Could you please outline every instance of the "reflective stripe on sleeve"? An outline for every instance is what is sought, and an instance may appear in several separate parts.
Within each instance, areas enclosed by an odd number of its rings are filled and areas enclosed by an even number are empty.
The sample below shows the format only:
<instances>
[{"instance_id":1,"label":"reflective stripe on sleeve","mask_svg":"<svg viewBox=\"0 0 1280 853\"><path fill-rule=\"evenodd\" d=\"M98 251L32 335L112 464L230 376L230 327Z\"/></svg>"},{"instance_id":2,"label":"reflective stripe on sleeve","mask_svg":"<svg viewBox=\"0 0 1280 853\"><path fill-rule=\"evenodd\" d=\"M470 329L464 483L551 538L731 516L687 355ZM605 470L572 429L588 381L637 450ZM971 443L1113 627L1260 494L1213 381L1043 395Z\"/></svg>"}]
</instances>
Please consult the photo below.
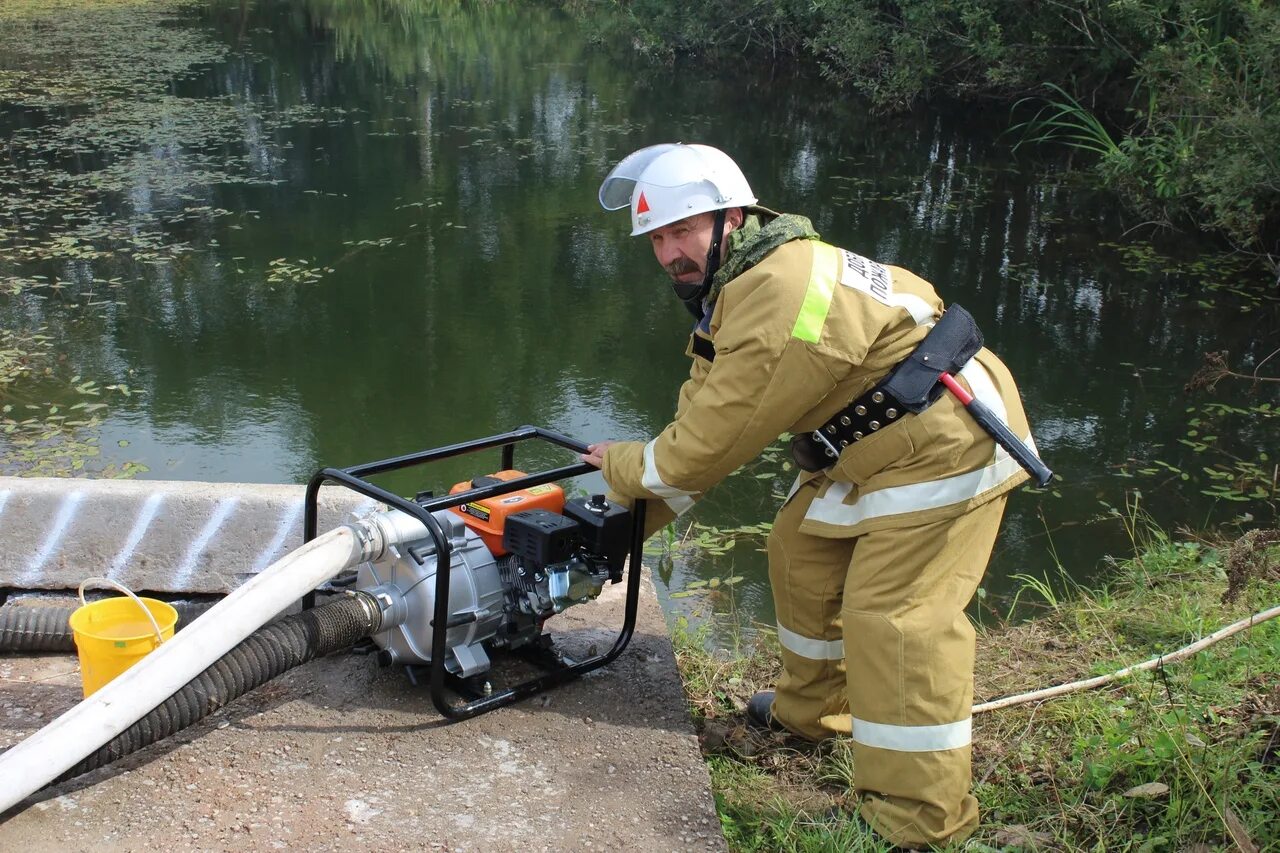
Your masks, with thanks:
<instances>
[{"instance_id":1,"label":"reflective stripe on sleeve","mask_svg":"<svg viewBox=\"0 0 1280 853\"><path fill-rule=\"evenodd\" d=\"M683 496L664 499L664 503L678 516L682 514L694 505L693 497Z\"/></svg>"},{"instance_id":2,"label":"reflective stripe on sleeve","mask_svg":"<svg viewBox=\"0 0 1280 853\"><path fill-rule=\"evenodd\" d=\"M659 474L654 456L654 446L656 438L645 445L643 450L644 468L641 484L646 489L662 498L687 498L695 493L675 488L666 484Z\"/></svg>"},{"instance_id":3,"label":"reflective stripe on sleeve","mask_svg":"<svg viewBox=\"0 0 1280 853\"><path fill-rule=\"evenodd\" d=\"M852 739L863 745L902 752L927 752L949 750L967 746L971 743L971 718L949 724L914 726L904 726L875 723L852 717Z\"/></svg>"},{"instance_id":4,"label":"reflective stripe on sleeve","mask_svg":"<svg viewBox=\"0 0 1280 853\"><path fill-rule=\"evenodd\" d=\"M842 660L844 656L843 639L830 641L806 637L788 629L779 623L777 626L778 638L781 646L797 655L813 660Z\"/></svg>"},{"instance_id":5,"label":"reflective stripe on sleeve","mask_svg":"<svg viewBox=\"0 0 1280 853\"><path fill-rule=\"evenodd\" d=\"M792 330L792 337L811 343L818 343L830 307L839 273L840 257L839 250L826 244L814 242L811 275L802 305Z\"/></svg>"},{"instance_id":6,"label":"reflective stripe on sleeve","mask_svg":"<svg viewBox=\"0 0 1280 853\"><path fill-rule=\"evenodd\" d=\"M843 527L852 527L866 520L939 508L971 499L1016 475L1021 469L1017 462L997 444L993 459L987 466L970 472L940 479L882 489L862 495L850 505L843 502L853 489L851 483L833 482L825 494L814 500L805 515L805 519ZM1007 423L1007 410L986 369L975 360L971 360L960 372L970 384L975 396L987 405L1000 420ZM1033 440L1028 436L1023 440L1034 449Z\"/></svg>"}]
</instances>

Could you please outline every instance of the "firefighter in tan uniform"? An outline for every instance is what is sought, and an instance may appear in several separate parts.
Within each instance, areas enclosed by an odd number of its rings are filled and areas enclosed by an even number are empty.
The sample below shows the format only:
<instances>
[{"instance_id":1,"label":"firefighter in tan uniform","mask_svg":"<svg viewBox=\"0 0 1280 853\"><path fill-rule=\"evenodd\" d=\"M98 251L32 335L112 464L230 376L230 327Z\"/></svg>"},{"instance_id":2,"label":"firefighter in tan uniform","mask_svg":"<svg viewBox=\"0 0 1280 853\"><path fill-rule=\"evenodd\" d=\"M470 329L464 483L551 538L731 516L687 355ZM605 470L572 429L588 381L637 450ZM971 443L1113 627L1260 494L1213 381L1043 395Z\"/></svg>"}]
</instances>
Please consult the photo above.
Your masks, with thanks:
<instances>
[{"instance_id":1,"label":"firefighter in tan uniform","mask_svg":"<svg viewBox=\"0 0 1280 853\"><path fill-rule=\"evenodd\" d=\"M726 154L708 146L673 144L641 149L620 162L600 188L605 209L630 208L634 235L646 235L681 298L699 320L690 339L691 372L680 391L675 419L650 442L609 442L593 445L583 459L599 466L616 496L649 500L650 533L690 507L694 500L787 432L806 437L830 424L831 439L808 448L828 455L799 476L774 523L767 547L784 669L775 691L756 694L747 709L750 721L818 740L837 735L852 737L861 814L882 836L900 845L961 841L978 825L977 802L971 794L970 727L975 636L964 611L982 576L996 536L1007 493L1027 478L1021 467L974 422L951 394L936 397L918 414L882 407L863 422L851 401L871 402L879 382L916 350L943 313L944 305L928 283L903 269L883 265L819 241L807 219L759 208L743 174ZM1001 361L982 348L957 370L960 382L1028 443L1029 429L1013 380Z\"/></svg>"}]
</instances>

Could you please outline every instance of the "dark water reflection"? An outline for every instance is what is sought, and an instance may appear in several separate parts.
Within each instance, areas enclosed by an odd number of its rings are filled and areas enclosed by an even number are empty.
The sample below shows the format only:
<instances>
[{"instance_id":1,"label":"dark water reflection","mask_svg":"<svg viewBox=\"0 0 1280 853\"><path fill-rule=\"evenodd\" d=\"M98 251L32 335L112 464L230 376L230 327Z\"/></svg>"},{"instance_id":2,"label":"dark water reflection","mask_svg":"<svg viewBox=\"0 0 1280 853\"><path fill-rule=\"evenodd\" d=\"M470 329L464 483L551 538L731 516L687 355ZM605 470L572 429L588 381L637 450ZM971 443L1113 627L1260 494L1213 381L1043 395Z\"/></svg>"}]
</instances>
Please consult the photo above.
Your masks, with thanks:
<instances>
[{"instance_id":1,"label":"dark water reflection","mask_svg":"<svg viewBox=\"0 0 1280 853\"><path fill-rule=\"evenodd\" d=\"M603 214L594 202L597 183L619 156L641 145L672 139L709 141L733 152L768 206L807 214L829 241L919 272L972 312L1019 379L1040 447L1063 478L1053 494L1016 494L987 586L994 597L1017 586L1011 575L1097 577L1102 555L1129 550L1124 526L1106 515L1140 489L1143 509L1166 527L1274 517L1273 499L1231 502L1201 494L1215 483L1204 470L1275 451L1278 420L1239 414L1217 414L1215 442L1201 452L1180 441L1206 401L1244 402L1241 385L1190 397L1182 389L1206 350L1230 349L1233 363L1257 361L1278 345L1276 305L1233 293L1237 272L1193 269L1197 246L1180 245L1182 271L1134 272L1113 243L1141 246L1111 202L1060 180L1055 162L1008 159L1004 112L879 118L811 80L741 71L719 80L592 52L570 23L546 11L493 4L332 0L217 2L184 24L230 50L170 87L183 102L227 107L214 142L150 140L139 150L152 166L110 199L117 219L158 218L165 238L190 250L154 263L114 254L89 261L6 262L6 272L55 274L73 282L114 275L125 281L118 305L91 315L62 313L59 301L14 298L3 306L6 323L50 326L81 373L124 375L148 394L114 406L102 442L148 464L150 477L300 483L319 465L346 465L536 422L589 439L647 437L666 423L684 372L687 323L642 242L626 238L625 216ZM678 556L670 586L742 573L736 601L688 598L682 604L737 609L738 617L771 620L762 554L747 539L725 556ZM773 464L733 477L696 514L702 523L728 527L769 519L791 477ZM390 484L408 493L484 472L450 462L427 483L403 478ZM2 113L5 134L32 133L49 116L17 106ZM200 178L207 162L238 176L236 183ZM194 206L232 213L183 216ZM1233 485L1255 489L1247 470Z\"/></svg>"}]
</instances>

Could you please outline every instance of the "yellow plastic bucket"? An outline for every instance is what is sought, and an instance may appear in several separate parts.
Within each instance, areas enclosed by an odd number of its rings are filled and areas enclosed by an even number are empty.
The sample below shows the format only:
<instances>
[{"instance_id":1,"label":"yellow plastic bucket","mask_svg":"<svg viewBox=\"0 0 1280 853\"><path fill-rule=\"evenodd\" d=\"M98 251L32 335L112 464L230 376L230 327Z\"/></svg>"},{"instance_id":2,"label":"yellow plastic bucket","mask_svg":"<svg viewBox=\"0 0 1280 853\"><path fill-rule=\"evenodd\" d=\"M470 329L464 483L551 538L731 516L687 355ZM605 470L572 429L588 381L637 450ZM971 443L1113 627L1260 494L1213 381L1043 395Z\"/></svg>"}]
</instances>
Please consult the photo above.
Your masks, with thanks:
<instances>
[{"instance_id":1,"label":"yellow plastic bucket","mask_svg":"<svg viewBox=\"0 0 1280 853\"><path fill-rule=\"evenodd\" d=\"M173 636L178 617L177 611L170 605L158 600L139 597L118 583L104 578L90 578L80 585L79 593L81 604L69 617L80 664L83 693L86 698L139 661L163 642ZM84 587L91 582L105 583L122 591L126 597L109 598L90 603L84 601Z\"/></svg>"}]
</instances>

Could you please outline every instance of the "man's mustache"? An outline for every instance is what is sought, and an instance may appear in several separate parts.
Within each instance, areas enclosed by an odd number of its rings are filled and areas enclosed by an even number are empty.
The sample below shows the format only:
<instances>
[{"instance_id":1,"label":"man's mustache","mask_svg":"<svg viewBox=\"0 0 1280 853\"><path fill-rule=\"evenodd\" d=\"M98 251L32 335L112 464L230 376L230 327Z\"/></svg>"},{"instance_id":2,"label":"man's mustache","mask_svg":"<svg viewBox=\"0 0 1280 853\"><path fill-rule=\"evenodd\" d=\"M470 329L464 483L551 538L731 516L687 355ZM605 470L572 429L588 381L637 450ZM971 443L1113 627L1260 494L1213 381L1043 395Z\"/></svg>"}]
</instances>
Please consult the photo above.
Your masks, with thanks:
<instances>
[{"instance_id":1,"label":"man's mustache","mask_svg":"<svg viewBox=\"0 0 1280 853\"><path fill-rule=\"evenodd\" d=\"M679 258L664 266L664 268L670 276L675 277L682 275L699 272L701 270L696 263L687 258Z\"/></svg>"}]
</instances>

